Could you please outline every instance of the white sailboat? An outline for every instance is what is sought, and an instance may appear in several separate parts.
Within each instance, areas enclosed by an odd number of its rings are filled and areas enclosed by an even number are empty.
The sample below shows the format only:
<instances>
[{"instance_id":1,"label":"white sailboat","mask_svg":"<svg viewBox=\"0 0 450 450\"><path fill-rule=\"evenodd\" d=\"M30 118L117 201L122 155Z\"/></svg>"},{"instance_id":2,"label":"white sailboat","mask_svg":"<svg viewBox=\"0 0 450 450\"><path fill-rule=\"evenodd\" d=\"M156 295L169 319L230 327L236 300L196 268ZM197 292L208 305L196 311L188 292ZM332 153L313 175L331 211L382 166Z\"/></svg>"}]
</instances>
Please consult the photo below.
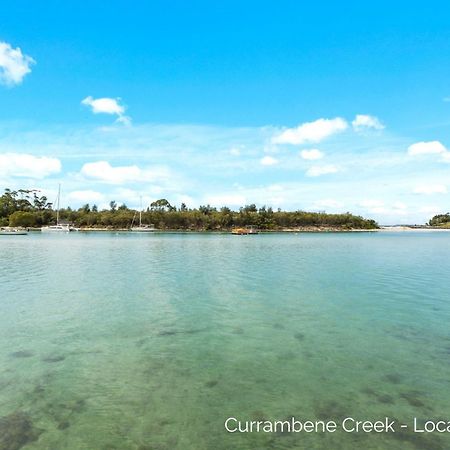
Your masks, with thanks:
<instances>
[{"instance_id":1,"label":"white sailboat","mask_svg":"<svg viewBox=\"0 0 450 450\"><path fill-rule=\"evenodd\" d=\"M56 221L56 225L52 225L41 227L41 232L60 232L67 233L71 231L71 228L69 224L64 223L60 223L59 216L60 202L60 198L61 186L59 183L58 192L58 193L56 205L56 210L57 216Z\"/></svg>"},{"instance_id":2,"label":"white sailboat","mask_svg":"<svg viewBox=\"0 0 450 450\"><path fill-rule=\"evenodd\" d=\"M152 232L156 231L156 229L153 225L153 224L148 225L146 224L142 224L142 196L140 199L141 207L139 213L139 225L137 226L133 226L134 224L134 217L131 226L130 231L135 232Z\"/></svg>"},{"instance_id":3,"label":"white sailboat","mask_svg":"<svg viewBox=\"0 0 450 450\"><path fill-rule=\"evenodd\" d=\"M22 228L8 227L1 227L0 230L0 235L26 235L28 234L27 230Z\"/></svg>"}]
</instances>

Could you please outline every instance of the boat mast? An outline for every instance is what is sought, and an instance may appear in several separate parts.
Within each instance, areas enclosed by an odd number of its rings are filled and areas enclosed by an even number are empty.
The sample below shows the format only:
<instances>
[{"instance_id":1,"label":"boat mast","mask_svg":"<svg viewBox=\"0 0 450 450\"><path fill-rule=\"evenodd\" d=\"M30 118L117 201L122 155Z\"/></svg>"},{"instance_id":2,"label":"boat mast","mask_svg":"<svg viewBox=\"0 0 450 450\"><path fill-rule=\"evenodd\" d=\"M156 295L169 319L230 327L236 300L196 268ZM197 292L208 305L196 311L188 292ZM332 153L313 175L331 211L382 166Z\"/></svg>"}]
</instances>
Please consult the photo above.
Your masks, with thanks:
<instances>
[{"instance_id":1,"label":"boat mast","mask_svg":"<svg viewBox=\"0 0 450 450\"><path fill-rule=\"evenodd\" d=\"M141 228L142 224L142 196L140 196L140 206L139 221L139 225Z\"/></svg>"},{"instance_id":2,"label":"boat mast","mask_svg":"<svg viewBox=\"0 0 450 450\"><path fill-rule=\"evenodd\" d=\"M57 206L57 225L59 225L59 217L60 201L60 197L61 185L59 182L58 189Z\"/></svg>"}]
</instances>

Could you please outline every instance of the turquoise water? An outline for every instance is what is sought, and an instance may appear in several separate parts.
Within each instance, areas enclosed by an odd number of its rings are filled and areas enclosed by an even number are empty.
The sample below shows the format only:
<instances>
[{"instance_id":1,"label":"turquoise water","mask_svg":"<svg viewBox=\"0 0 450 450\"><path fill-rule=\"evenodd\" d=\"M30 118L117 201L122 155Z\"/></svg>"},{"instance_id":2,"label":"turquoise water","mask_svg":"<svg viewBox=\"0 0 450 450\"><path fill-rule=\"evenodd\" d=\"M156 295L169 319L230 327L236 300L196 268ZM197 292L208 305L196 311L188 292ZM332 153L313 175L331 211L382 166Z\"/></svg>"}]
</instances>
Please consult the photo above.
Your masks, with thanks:
<instances>
[{"instance_id":1,"label":"turquoise water","mask_svg":"<svg viewBox=\"0 0 450 450\"><path fill-rule=\"evenodd\" d=\"M23 237L0 236L0 450L30 449L143 450L308 449L450 449L450 435L402 433L381 434L256 434L227 434L223 425L229 415L245 420L270 419L341 419L347 416L372 420L389 416L409 424L413 417L450 419L450 233L384 233L236 235L213 234L153 234L76 233L60 236L33 234Z\"/></svg>"}]
</instances>

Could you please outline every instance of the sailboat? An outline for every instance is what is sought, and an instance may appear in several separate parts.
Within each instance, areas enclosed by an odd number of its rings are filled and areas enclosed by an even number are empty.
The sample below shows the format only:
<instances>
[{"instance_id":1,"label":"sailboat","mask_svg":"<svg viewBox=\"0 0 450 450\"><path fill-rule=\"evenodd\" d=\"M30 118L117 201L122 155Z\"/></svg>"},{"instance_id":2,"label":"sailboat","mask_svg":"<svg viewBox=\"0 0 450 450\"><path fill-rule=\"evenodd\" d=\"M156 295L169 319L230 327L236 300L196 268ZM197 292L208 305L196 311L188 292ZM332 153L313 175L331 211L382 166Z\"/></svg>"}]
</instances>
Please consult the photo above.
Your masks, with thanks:
<instances>
[{"instance_id":1,"label":"sailboat","mask_svg":"<svg viewBox=\"0 0 450 450\"><path fill-rule=\"evenodd\" d=\"M56 210L57 216L56 221L56 225L52 225L41 227L41 232L63 232L67 233L71 231L71 228L69 224L64 223L60 223L59 216L60 204L60 200L61 186L59 183L58 192L58 193L56 205L57 209Z\"/></svg>"},{"instance_id":2,"label":"sailboat","mask_svg":"<svg viewBox=\"0 0 450 450\"><path fill-rule=\"evenodd\" d=\"M133 216L133 221L131 225L130 231L135 232L152 232L156 231L156 229L153 225L153 224L148 225L146 224L142 224L142 196L140 199L141 206L140 204L139 219L139 225L137 226L133 226L134 224L134 218Z\"/></svg>"},{"instance_id":3,"label":"sailboat","mask_svg":"<svg viewBox=\"0 0 450 450\"><path fill-rule=\"evenodd\" d=\"M1 227L0 230L0 235L26 235L28 234L27 230L22 228L8 227Z\"/></svg>"}]
</instances>

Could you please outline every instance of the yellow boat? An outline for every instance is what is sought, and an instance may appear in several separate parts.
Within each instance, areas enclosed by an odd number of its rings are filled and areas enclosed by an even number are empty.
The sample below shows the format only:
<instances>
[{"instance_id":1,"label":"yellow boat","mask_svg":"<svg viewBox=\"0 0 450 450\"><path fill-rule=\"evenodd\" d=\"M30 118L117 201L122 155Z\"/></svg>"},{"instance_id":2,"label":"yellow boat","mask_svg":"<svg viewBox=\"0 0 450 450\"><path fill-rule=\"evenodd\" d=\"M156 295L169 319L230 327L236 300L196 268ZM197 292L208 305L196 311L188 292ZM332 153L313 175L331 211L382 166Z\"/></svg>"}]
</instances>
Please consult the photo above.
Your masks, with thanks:
<instances>
[{"instance_id":1,"label":"yellow boat","mask_svg":"<svg viewBox=\"0 0 450 450\"><path fill-rule=\"evenodd\" d=\"M251 226L249 227L236 227L232 228L231 233L231 234L236 235L254 235L258 234L258 230Z\"/></svg>"}]
</instances>

